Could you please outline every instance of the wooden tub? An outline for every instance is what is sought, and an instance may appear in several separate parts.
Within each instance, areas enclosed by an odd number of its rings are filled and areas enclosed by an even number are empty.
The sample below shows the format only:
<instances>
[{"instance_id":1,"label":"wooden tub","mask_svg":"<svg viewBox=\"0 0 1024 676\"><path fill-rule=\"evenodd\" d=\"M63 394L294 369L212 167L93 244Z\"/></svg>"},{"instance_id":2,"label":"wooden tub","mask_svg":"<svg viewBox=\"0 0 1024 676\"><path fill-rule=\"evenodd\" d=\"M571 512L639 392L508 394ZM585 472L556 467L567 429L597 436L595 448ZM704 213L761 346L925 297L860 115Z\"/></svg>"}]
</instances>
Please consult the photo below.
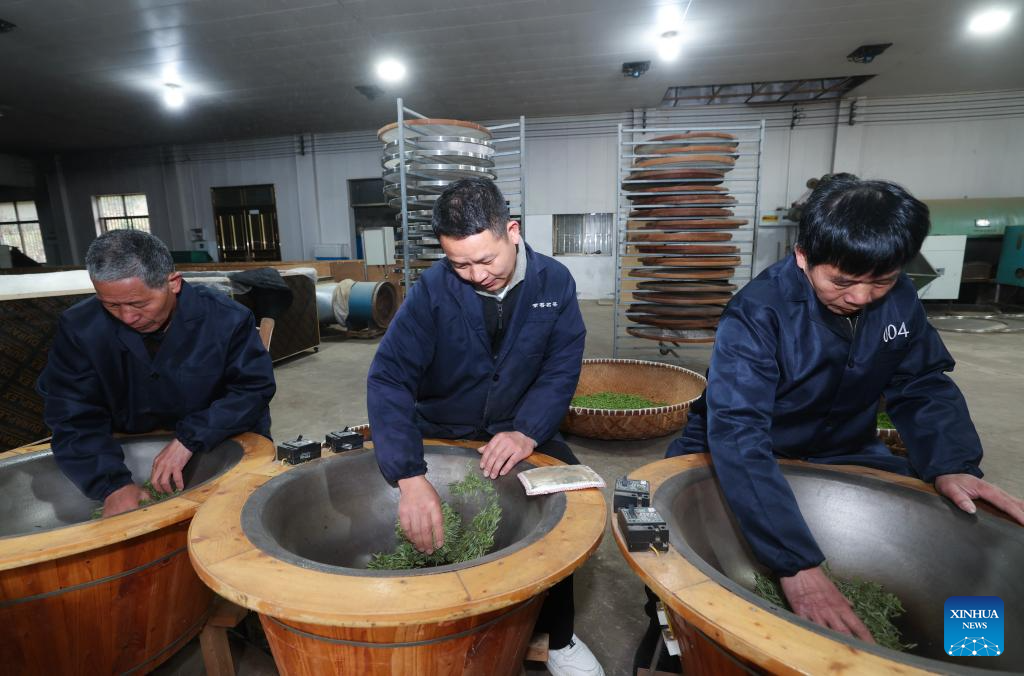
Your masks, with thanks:
<instances>
[{"instance_id":1,"label":"wooden tub","mask_svg":"<svg viewBox=\"0 0 1024 676\"><path fill-rule=\"evenodd\" d=\"M493 553L463 564L413 571L373 571L363 568L370 552L391 550L398 493L382 479L370 449L331 456L290 469L276 463L251 472L209 500L198 513L189 533L189 551L199 576L221 596L259 613L279 671L283 674L342 674L381 675L518 674L546 590L581 566L602 539L607 513L602 494L595 489L527 499L517 478L511 474L496 481L504 512ZM464 476L468 463L478 464L477 442L427 442L428 476L445 499L448 481ZM527 459L532 466L561 464L551 458L536 453ZM442 453L453 456L458 472L441 462Z\"/></svg>"},{"instance_id":2,"label":"wooden tub","mask_svg":"<svg viewBox=\"0 0 1024 676\"><path fill-rule=\"evenodd\" d=\"M47 444L0 453L0 572L0 624L4 637L0 644L0 674L80 674L147 673L165 660L202 629L212 596L193 571L186 555L186 531L197 506L229 479L273 458L272 442L254 434L243 434L194 459L185 468L187 491L154 505L110 518L91 520L92 511L101 504L85 498L57 467ZM137 484L148 479L153 456L172 438L169 434L121 438L127 462Z\"/></svg>"},{"instance_id":3,"label":"wooden tub","mask_svg":"<svg viewBox=\"0 0 1024 676\"><path fill-rule=\"evenodd\" d=\"M1011 645L1001 656L978 658L948 656L944 642L944 601L951 596L1000 596L1010 616L1024 601L1024 585L1018 573L1024 564L1024 528L982 507L975 516L962 512L921 481L877 470L786 461L780 463L804 515L832 569L840 577L876 581L899 596L907 612L895 621L906 641L918 644L911 652L896 652L830 631L764 601L753 592L755 570L763 571L753 558L720 491L706 454L669 458L634 470L629 477L651 481L652 504L669 523L670 545L668 553L628 552L615 518L612 527L615 540L629 565L663 602L680 643L684 673L734 675L751 673L826 674L1022 673L1024 655L1013 649L1011 620L1006 620L1005 640Z\"/></svg>"},{"instance_id":4,"label":"wooden tub","mask_svg":"<svg viewBox=\"0 0 1024 676\"><path fill-rule=\"evenodd\" d=\"M685 423L690 405L698 399L706 386L706 378L692 371L678 366L653 361L622 359L585 359L574 396L588 395L600 392L611 392L641 396L664 405L641 409L598 409L571 405L561 425L561 431L585 437L610 440L634 440L660 437L680 430Z\"/></svg>"}]
</instances>

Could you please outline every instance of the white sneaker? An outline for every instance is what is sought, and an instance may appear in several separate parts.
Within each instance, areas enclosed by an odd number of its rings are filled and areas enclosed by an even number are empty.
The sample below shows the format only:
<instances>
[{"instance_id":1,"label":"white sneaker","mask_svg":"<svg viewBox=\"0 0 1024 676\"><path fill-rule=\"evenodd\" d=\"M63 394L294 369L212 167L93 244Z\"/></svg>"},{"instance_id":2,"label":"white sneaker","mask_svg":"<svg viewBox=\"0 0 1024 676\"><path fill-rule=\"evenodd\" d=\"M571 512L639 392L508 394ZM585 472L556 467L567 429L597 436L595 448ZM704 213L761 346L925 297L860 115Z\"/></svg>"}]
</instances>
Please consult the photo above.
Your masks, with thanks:
<instances>
[{"instance_id":1,"label":"white sneaker","mask_svg":"<svg viewBox=\"0 0 1024 676\"><path fill-rule=\"evenodd\" d=\"M604 671L592 652L574 633L567 647L557 650L549 650L546 666L552 676L604 676Z\"/></svg>"}]
</instances>

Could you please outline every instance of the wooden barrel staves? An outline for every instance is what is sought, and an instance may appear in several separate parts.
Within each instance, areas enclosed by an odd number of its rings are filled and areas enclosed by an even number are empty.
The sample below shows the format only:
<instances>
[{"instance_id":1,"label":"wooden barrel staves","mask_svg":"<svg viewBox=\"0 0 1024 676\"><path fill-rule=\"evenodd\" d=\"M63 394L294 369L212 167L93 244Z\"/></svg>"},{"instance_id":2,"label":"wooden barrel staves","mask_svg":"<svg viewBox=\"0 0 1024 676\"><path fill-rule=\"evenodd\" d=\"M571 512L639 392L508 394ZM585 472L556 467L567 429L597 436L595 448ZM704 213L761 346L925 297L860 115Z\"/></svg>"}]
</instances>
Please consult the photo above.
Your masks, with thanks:
<instances>
[{"instance_id":1,"label":"wooden barrel staves","mask_svg":"<svg viewBox=\"0 0 1024 676\"><path fill-rule=\"evenodd\" d=\"M57 467L48 446L25 447L0 454L0 514L0 621L5 637L0 643L0 673L25 674L146 673L162 663L202 629L213 594L197 577L189 561L186 542L188 525L197 507L230 476L266 462L274 456L271 442L254 434L243 434L194 459L185 467L186 492L158 503L111 518L92 520L90 515L99 504L84 497ZM120 438L134 480L142 484L157 452L171 439L170 434Z\"/></svg>"},{"instance_id":2,"label":"wooden barrel staves","mask_svg":"<svg viewBox=\"0 0 1024 676\"><path fill-rule=\"evenodd\" d=\"M398 492L382 479L370 448L330 456L289 469L274 463L248 474L209 501L194 519L189 536L190 555L200 577L222 597L258 612L280 674L351 673L372 676L390 674L518 674L546 591L582 564L600 543L607 514L603 497L597 489L527 498L515 473L532 466L561 464L545 455L533 454L510 474L495 481L503 511L492 553L465 563L414 570L389 571L365 569L372 553L391 551L397 542L395 532ZM478 470L477 442L427 441L428 476L445 501L449 499L448 484Z\"/></svg>"}]
</instances>

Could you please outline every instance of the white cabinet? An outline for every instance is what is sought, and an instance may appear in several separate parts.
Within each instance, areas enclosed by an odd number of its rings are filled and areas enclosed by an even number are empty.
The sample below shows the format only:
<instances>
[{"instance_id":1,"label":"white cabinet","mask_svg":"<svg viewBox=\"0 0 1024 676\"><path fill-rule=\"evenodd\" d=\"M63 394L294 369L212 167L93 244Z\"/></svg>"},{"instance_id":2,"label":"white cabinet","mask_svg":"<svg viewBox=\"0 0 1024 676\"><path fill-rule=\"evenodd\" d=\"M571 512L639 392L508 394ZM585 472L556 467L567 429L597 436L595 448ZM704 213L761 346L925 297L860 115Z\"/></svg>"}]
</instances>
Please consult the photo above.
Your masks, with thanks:
<instances>
[{"instance_id":1,"label":"white cabinet","mask_svg":"<svg viewBox=\"0 0 1024 676\"><path fill-rule=\"evenodd\" d=\"M921 252L939 276L919 291L919 298L924 299L956 299L959 294L967 236L963 235L952 235L948 236L927 236L922 246Z\"/></svg>"}]
</instances>

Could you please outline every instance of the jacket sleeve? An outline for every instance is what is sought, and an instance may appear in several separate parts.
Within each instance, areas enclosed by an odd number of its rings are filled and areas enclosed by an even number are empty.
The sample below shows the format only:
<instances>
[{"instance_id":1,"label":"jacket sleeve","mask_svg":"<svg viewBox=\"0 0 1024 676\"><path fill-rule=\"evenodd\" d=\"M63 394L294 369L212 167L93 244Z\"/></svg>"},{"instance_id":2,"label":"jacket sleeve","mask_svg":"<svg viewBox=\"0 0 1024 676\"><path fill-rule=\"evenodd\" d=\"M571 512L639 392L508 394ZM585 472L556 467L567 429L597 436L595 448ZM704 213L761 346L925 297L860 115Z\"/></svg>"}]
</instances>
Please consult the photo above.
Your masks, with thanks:
<instances>
[{"instance_id":1,"label":"jacket sleeve","mask_svg":"<svg viewBox=\"0 0 1024 676\"><path fill-rule=\"evenodd\" d=\"M116 490L131 483L132 477L124 461L123 451L112 435L112 419L106 405L102 385L92 365L82 355L87 353L77 342L62 316L54 341L49 352L47 364L37 381L37 389L44 400L44 419L53 434L51 446L56 461L61 470L88 498L101 501Z\"/></svg>"},{"instance_id":2,"label":"jacket sleeve","mask_svg":"<svg viewBox=\"0 0 1024 676\"><path fill-rule=\"evenodd\" d=\"M928 322L922 307L918 301L913 325L919 327L917 334L910 336L910 346L884 392L886 408L907 448L909 460L916 473L925 481L932 482L941 474L966 473L981 477L982 473L979 467L983 453L980 441L962 394L947 373L953 370L955 362L936 331Z\"/></svg>"},{"instance_id":3,"label":"jacket sleeve","mask_svg":"<svg viewBox=\"0 0 1024 676\"><path fill-rule=\"evenodd\" d=\"M539 445L554 437L566 413L577 386L580 374L585 344L586 330L576 296L576 288L572 277L567 275L568 280L559 301L560 310L546 347L538 376L524 396L513 423L514 429L532 439Z\"/></svg>"},{"instance_id":4,"label":"jacket sleeve","mask_svg":"<svg viewBox=\"0 0 1024 676\"><path fill-rule=\"evenodd\" d=\"M425 474L427 470L424 454L422 435L416 423L416 400L419 384L434 356L436 333L430 309L430 299L424 282L413 285L388 329L371 364L367 380L367 406L376 459L382 474L387 481L394 483L399 480Z\"/></svg>"},{"instance_id":5,"label":"jacket sleeve","mask_svg":"<svg viewBox=\"0 0 1024 676\"><path fill-rule=\"evenodd\" d=\"M824 559L801 513L794 495L773 454L771 429L776 390L780 375L776 354L779 334L778 318L773 312L752 307L727 310L718 328L711 361L706 395L708 447L722 491L756 557L776 574L784 577L820 564Z\"/></svg>"},{"instance_id":6,"label":"jacket sleeve","mask_svg":"<svg viewBox=\"0 0 1024 676\"><path fill-rule=\"evenodd\" d=\"M187 448L194 453L206 452L227 438L252 429L260 419L276 392L276 388L271 357L260 340L252 314L247 314L230 335L222 384L223 395L212 402L208 408L194 412L179 420L175 428L175 437Z\"/></svg>"}]
</instances>

